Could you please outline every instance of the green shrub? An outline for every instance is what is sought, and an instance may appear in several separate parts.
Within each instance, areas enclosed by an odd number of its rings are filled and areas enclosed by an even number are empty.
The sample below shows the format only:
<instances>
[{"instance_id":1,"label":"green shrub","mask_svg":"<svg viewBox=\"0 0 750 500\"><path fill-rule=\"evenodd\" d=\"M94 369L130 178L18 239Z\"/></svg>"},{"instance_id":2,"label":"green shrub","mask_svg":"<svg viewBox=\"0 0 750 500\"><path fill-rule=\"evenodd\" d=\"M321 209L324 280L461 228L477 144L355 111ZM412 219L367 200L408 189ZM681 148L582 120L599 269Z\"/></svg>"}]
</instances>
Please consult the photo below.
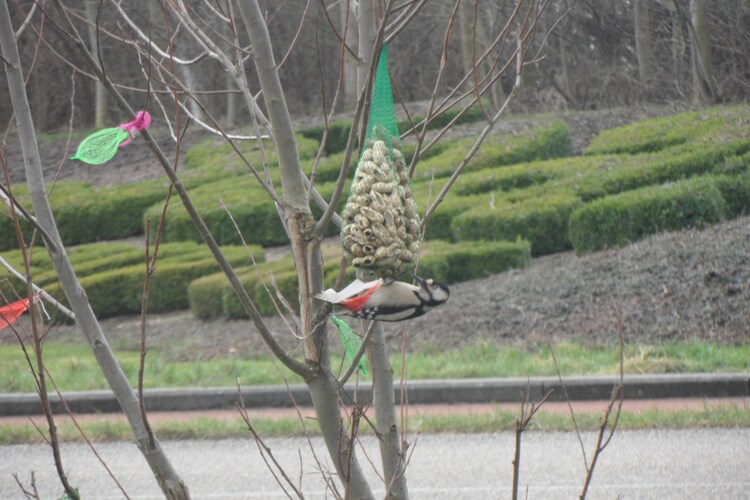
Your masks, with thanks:
<instances>
[{"instance_id":1,"label":"green shrub","mask_svg":"<svg viewBox=\"0 0 750 500\"><path fill-rule=\"evenodd\" d=\"M585 154L594 154L621 153L632 154L658 151L684 144L691 145L701 142L705 144L724 141L728 139L746 137L748 109L745 105L732 107L719 107L642 120L631 124L604 131L596 137L586 149Z\"/></svg>"},{"instance_id":2,"label":"green shrub","mask_svg":"<svg viewBox=\"0 0 750 500\"><path fill-rule=\"evenodd\" d=\"M525 241L475 241L452 244L440 241L430 241L425 247L420 257L419 268L419 275L427 277L433 277L448 284L458 282L481 278L515 268L525 268L531 261L531 249L529 243Z\"/></svg>"},{"instance_id":3,"label":"green shrub","mask_svg":"<svg viewBox=\"0 0 750 500\"><path fill-rule=\"evenodd\" d=\"M333 121L328 124L328 133L324 150L327 155L338 153L345 150L351 127L351 120L344 119ZM314 140L319 144L321 144L325 130L325 125L317 125L301 131L301 135L306 138Z\"/></svg>"},{"instance_id":4,"label":"green shrub","mask_svg":"<svg viewBox=\"0 0 750 500\"><path fill-rule=\"evenodd\" d=\"M240 280L262 315L269 316L276 315L277 311L274 305L275 301L282 312L286 313L285 307L279 302L273 282L275 281L281 294L288 303L295 309L299 308L298 291L298 274L294 269L292 258L286 258L279 261L270 262L261 266L256 270L251 270L239 276ZM239 299L229 284L225 282L217 294L222 297L222 313L229 318L244 318L248 317ZM198 312L193 308L194 313Z\"/></svg>"},{"instance_id":5,"label":"green shrub","mask_svg":"<svg viewBox=\"0 0 750 500\"><path fill-rule=\"evenodd\" d=\"M747 171L740 175L728 176L730 175L718 176L714 178L716 185L725 201L727 212L727 217L732 218L744 216L750 214L750 171Z\"/></svg>"},{"instance_id":6,"label":"green shrub","mask_svg":"<svg viewBox=\"0 0 750 500\"><path fill-rule=\"evenodd\" d=\"M50 196L50 203L63 243L67 245L76 245L96 241L126 238L142 233L142 213L149 207L166 196L167 186L161 181L150 181L112 186L96 187L86 183L63 181L56 184ZM8 219L4 218L0 221L0 250L17 248L18 244L14 230ZM26 186L19 185L14 187L14 193L22 204L33 214ZM31 235L31 226L22 222L27 243Z\"/></svg>"},{"instance_id":7,"label":"green shrub","mask_svg":"<svg viewBox=\"0 0 750 500\"><path fill-rule=\"evenodd\" d=\"M273 202L268 194L249 176L239 176L205 184L189 191L193 203L216 241L222 245L236 245L242 242L241 234L248 243L269 246L288 244L288 238ZM203 241L183 205L172 203L168 209L163 235L164 241ZM161 216L162 207L160 203L146 210L144 217L153 219ZM334 187L333 183L316 185L323 198L330 198ZM313 205L312 209L314 216L318 216L323 212ZM332 226L327 234L332 235L335 231ZM152 234L156 233L156 227L152 224ZM340 202L345 203L345 195ZM346 186L344 193L349 192ZM226 212L231 212L231 217Z\"/></svg>"},{"instance_id":8,"label":"green shrub","mask_svg":"<svg viewBox=\"0 0 750 500\"><path fill-rule=\"evenodd\" d=\"M106 242L72 247L68 251L69 257L96 314L101 318L119 315L139 313L145 273L145 251L135 243ZM219 269L207 247L192 242L162 243L150 288L149 311L160 312L189 308L187 288L190 282L201 276L214 273ZM58 284L56 275L46 254L42 249L36 249L33 262L37 265L32 272L32 280L60 300L64 298ZM250 261L246 249L240 246L223 248L224 256L234 265L243 265ZM12 251L2 255L17 270L22 269L20 251ZM259 261L263 261L263 250L257 246L249 248ZM0 291L6 293L10 284L8 280L0 280ZM22 294L20 283L14 283Z\"/></svg>"},{"instance_id":9,"label":"green shrub","mask_svg":"<svg viewBox=\"0 0 750 500\"><path fill-rule=\"evenodd\" d=\"M184 161L187 171L193 174L199 174L198 182L215 181L225 177L231 177L248 173L248 168L231 145L221 138L211 137L191 147L184 155ZM263 170L264 157L260 152L257 141L253 140L235 141L235 145L252 166L259 171ZM317 154L319 142L313 139L309 139L300 134L296 134L295 139L299 156L302 161L312 158ZM272 142L266 139L263 144L265 160L271 168L272 177L274 181L278 181L278 168L274 168L278 163L278 157ZM194 181L191 185L195 185Z\"/></svg>"},{"instance_id":10,"label":"green shrub","mask_svg":"<svg viewBox=\"0 0 750 500\"><path fill-rule=\"evenodd\" d=\"M104 242L75 246L66 248L68 256L79 277L86 276L118 267L128 266L144 261L144 251L134 244L129 242ZM31 269L30 274L35 284L44 288L53 284L57 281L57 276L47 253L43 247L36 247L29 253L31 260ZM13 268L21 272L24 268L20 250L12 250L0 254ZM7 297L15 296L12 291L15 286L16 292L24 293L25 285L19 282L7 283L4 277L0 277L0 292L5 293Z\"/></svg>"},{"instance_id":11,"label":"green shrub","mask_svg":"<svg viewBox=\"0 0 750 500\"><path fill-rule=\"evenodd\" d=\"M423 244L418 265L411 265L403 273L401 279L406 280L416 271L420 276L435 278L447 284L481 278L515 268L525 268L531 261L531 251L529 243L525 241L477 241L453 243L439 240L432 240ZM325 275L325 287L333 287L339 272L338 265L329 268ZM348 266L345 277L345 283L351 282L356 276L353 268Z\"/></svg>"},{"instance_id":12,"label":"green shrub","mask_svg":"<svg viewBox=\"0 0 750 500\"><path fill-rule=\"evenodd\" d=\"M722 220L726 213L726 204L715 182L709 177L701 177L659 186L651 186L599 199L584 205L573 213L570 218L570 238L577 252L588 252L610 247L621 246L658 232L683 229L689 227L697 227Z\"/></svg>"},{"instance_id":13,"label":"green shrub","mask_svg":"<svg viewBox=\"0 0 750 500\"><path fill-rule=\"evenodd\" d=\"M433 117L428 126L428 130L432 130L441 129L450 123L454 118L458 117L453 125L460 125L479 121L486 120L485 115L479 103L475 103L464 110L463 106L454 106ZM402 134L412 128L412 123L417 124L425 118L425 115L416 115L411 118L411 122L407 119L398 122L399 133ZM485 111L489 103L484 101Z\"/></svg>"},{"instance_id":14,"label":"green shrub","mask_svg":"<svg viewBox=\"0 0 750 500\"><path fill-rule=\"evenodd\" d=\"M466 166L464 171L474 171L506 165L566 156L570 155L571 149L568 127L562 122L555 122L547 126L535 129L522 136L498 135L490 135ZM445 177L451 175L459 165L474 142L476 138L468 138L454 141L441 153L419 161L414 178L427 179L434 177Z\"/></svg>"},{"instance_id":15,"label":"green shrub","mask_svg":"<svg viewBox=\"0 0 750 500\"><path fill-rule=\"evenodd\" d=\"M133 265L96 274L81 278L81 283L86 291L94 311L99 318L128 314L136 314L140 312L145 271L144 265ZM220 269L212 256L194 258L188 261L179 261L167 260L157 263L156 269L151 279L148 306L150 312L157 313L187 309L190 305L188 294L188 287L191 282L202 276L215 273ZM224 248L225 257L234 265L246 262L246 256L243 247ZM204 255L208 254L207 249Z\"/></svg>"},{"instance_id":16,"label":"green shrub","mask_svg":"<svg viewBox=\"0 0 750 500\"><path fill-rule=\"evenodd\" d=\"M459 196L449 193L429 219L424 236L425 239L431 239L454 241L455 236L451 225L453 218L479 203L483 203L485 198L479 195L469 196ZM419 215L423 216L430 203L434 201L442 186L441 182L430 183L425 181L412 183L411 187L418 209Z\"/></svg>"},{"instance_id":17,"label":"green shrub","mask_svg":"<svg viewBox=\"0 0 750 500\"><path fill-rule=\"evenodd\" d=\"M241 239L227 211L231 212L233 218L248 243L268 245L285 243L288 241L272 201L255 180L247 175L219 180L188 190L194 205L218 243L223 245L240 244ZM202 241L185 208L180 204L172 202L167 213L163 236L164 240L170 242L187 240ZM144 214L144 218L158 219L161 215L162 207L160 203L148 209ZM152 223L152 230L155 234L156 228Z\"/></svg>"},{"instance_id":18,"label":"green shrub","mask_svg":"<svg viewBox=\"0 0 750 500\"><path fill-rule=\"evenodd\" d=\"M526 267L530 260L529 244L525 242L470 242L455 244L442 241L424 242L418 273L423 276L434 277L448 283L479 278L512 268ZM239 278L263 315L276 315L276 310L266 288L270 291L274 301L278 299L270 277L272 274L279 289L291 306L298 308L297 274L290 256L262 264L256 269L238 270ZM190 284L189 291L191 310L196 317L203 319L215 318L220 310L228 318L243 318L247 316L239 300L223 275L217 274L197 279ZM323 270L327 287L333 286L339 271L340 248L336 247L326 252ZM354 280L354 270L350 265L347 269L346 281ZM413 268L404 273L404 280L412 272Z\"/></svg>"},{"instance_id":19,"label":"green shrub","mask_svg":"<svg viewBox=\"0 0 750 500\"><path fill-rule=\"evenodd\" d=\"M251 294L255 301L256 305L261 313L266 316L270 316L277 313L276 305L283 314L287 313L285 306L281 303L277 296L277 291L270 279L267 283L257 282ZM298 286L298 273L294 270L287 270L273 275L273 280L278 288L278 291L284 298L294 311L298 311L299 307ZM243 309L241 317L247 317Z\"/></svg>"},{"instance_id":20,"label":"green shrub","mask_svg":"<svg viewBox=\"0 0 750 500\"><path fill-rule=\"evenodd\" d=\"M331 155L345 151L351 127L351 120L341 119L329 123L327 140L324 149L326 155ZM428 129L432 130L444 127L462 111L456 106L445 111L431 120ZM455 125L459 125L479 121L485 118L479 106L475 104L465 111L456 121ZM302 130L301 135L309 139L313 139L319 143L322 142L325 129L324 125L318 125ZM398 122L399 133L403 133L411 128L411 122L407 119ZM425 116L418 115L411 118L414 124L419 123Z\"/></svg>"},{"instance_id":21,"label":"green shrub","mask_svg":"<svg viewBox=\"0 0 750 500\"><path fill-rule=\"evenodd\" d=\"M701 119L697 112L684 113L642 120L623 126L603 131L591 143L585 150L583 154L633 154L660 151L660 150L687 142L699 131L698 124Z\"/></svg>"},{"instance_id":22,"label":"green shrub","mask_svg":"<svg viewBox=\"0 0 750 500\"><path fill-rule=\"evenodd\" d=\"M566 158L533 162L495 168L490 168L464 174L457 180L453 188L455 194L461 196L491 192L496 190L509 191L515 189L521 189L540 184L563 177L569 174L567 166L578 159Z\"/></svg>"},{"instance_id":23,"label":"green shrub","mask_svg":"<svg viewBox=\"0 0 750 500\"><path fill-rule=\"evenodd\" d=\"M750 146L750 140L736 140L725 143L672 149L656 155L651 154L635 155L611 169L597 171L591 174L579 185L577 193L585 202L609 194L614 194L653 184L661 184L711 172L721 172L732 173L743 169L748 160L743 156L743 160L738 160L736 155L744 153Z\"/></svg>"},{"instance_id":24,"label":"green shrub","mask_svg":"<svg viewBox=\"0 0 750 500\"><path fill-rule=\"evenodd\" d=\"M546 192L540 189L525 194L526 196L515 201L511 198L503 198L500 192L494 204L490 203L476 207L455 217L452 224L453 232L458 240L503 240L507 241L526 240L530 242L532 255L537 256L571 249L568 233L568 218L573 211L580 206L581 202L575 195L563 192ZM536 192L536 197L530 194Z\"/></svg>"},{"instance_id":25,"label":"green shrub","mask_svg":"<svg viewBox=\"0 0 750 500\"><path fill-rule=\"evenodd\" d=\"M224 273L211 274L194 280L188 285L188 297L190 308L194 315L200 319L212 319L219 317L223 314L223 290L229 286L228 279Z\"/></svg>"}]
</instances>

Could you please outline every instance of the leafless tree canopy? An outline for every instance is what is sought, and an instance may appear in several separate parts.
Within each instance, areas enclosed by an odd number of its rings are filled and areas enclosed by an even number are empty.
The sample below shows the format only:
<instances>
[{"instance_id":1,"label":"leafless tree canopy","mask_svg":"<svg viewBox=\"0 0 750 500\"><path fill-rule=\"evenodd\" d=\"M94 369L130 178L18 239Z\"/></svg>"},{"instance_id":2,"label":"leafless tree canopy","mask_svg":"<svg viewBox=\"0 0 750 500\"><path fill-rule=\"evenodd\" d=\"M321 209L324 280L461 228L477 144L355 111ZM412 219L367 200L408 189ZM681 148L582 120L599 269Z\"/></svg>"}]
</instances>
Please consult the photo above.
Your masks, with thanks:
<instances>
[{"instance_id":1,"label":"leafless tree canopy","mask_svg":"<svg viewBox=\"0 0 750 500\"><path fill-rule=\"evenodd\" d=\"M527 85L513 105L519 111L546 111L560 109L590 109L650 103L692 102L696 84L692 76L698 63L711 73L705 77L708 93L700 98L709 102L745 101L750 93L750 2L744 0L634 0L625 2L554 0L541 19L542 32L557 25L546 40L545 58L527 73ZM261 1L278 61L298 39L279 72L293 116L316 116L330 103L337 84L342 14L336 2L307 2L296 0ZM37 129L52 130L67 126L69 103L59 96L69 96L75 84L76 126L93 126L95 117L95 83L80 73L71 78L71 64L85 72L85 65L73 47L57 35L54 24L37 13L17 41L24 66L32 70L27 84ZM431 1L392 44L391 70L400 100L409 101L429 99L443 46L443 28L452 11L452 0ZM85 20L93 10L101 27L109 34L99 37L101 56L113 81L142 88L142 75L135 49L116 38L133 39L133 33L108 2L78 2L79 19L74 19L82 33L87 33ZM190 70L181 74L195 91L204 92L203 99L211 109L230 116L230 122L239 123L243 117L233 115L233 101L220 92L234 89L219 61L204 56L189 66ZM475 37L497 32L513 10L512 2L463 1L462 24L477 28ZM163 41L166 25L176 26L152 0L133 0L122 3L122 8L157 41ZM471 31L457 26L449 47L448 70L442 85L443 93L457 85L471 51ZM174 30L175 57L194 58L201 52L183 31ZM20 25L34 5L32 0L11 0L9 4L15 25ZM203 12L204 28L229 39L223 22L209 12ZM0 116L10 116L8 92L5 82L0 82ZM513 74L505 73L496 92L508 92L513 85ZM711 61L696 61L702 36ZM198 14L208 9L204 2L187 2ZM124 89L125 96L137 103L138 95Z\"/></svg>"}]
</instances>

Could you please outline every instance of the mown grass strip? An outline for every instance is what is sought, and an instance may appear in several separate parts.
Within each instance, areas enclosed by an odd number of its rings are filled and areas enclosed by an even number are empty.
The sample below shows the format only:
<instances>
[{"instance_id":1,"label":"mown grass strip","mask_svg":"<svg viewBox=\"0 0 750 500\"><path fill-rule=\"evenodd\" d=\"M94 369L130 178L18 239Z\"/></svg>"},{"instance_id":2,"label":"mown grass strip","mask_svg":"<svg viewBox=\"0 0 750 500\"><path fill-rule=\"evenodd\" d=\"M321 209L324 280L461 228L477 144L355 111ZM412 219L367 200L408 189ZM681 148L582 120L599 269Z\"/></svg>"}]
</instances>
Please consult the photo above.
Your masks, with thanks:
<instances>
[{"instance_id":1,"label":"mown grass strip","mask_svg":"<svg viewBox=\"0 0 750 500\"><path fill-rule=\"evenodd\" d=\"M406 353L407 376L408 380L450 378L556 376L555 367L548 348L528 349L511 346L498 346L490 342L480 342L461 349ZM150 351L146 359L145 387L201 387L234 386L238 377L244 386L284 383L278 368L269 357L208 359L204 360L169 361L163 352ZM695 341L655 345L632 344L625 347L625 370L627 374L739 372L750 371L750 344L730 346ZM107 384L87 346L49 343L44 348L46 366L62 391L105 389ZM566 343L554 347L562 375L616 375L619 370L619 351L616 347L583 345ZM1 345L0 350L0 386L7 392L34 392L33 380L18 345ZM131 383L136 382L139 356L137 352L126 351L116 353ZM395 375L401 376L401 354L395 354L392 359ZM292 375L282 370L282 374L292 383L298 382Z\"/></svg>"},{"instance_id":2,"label":"mown grass strip","mask_svg":"<svg viewBox=\"0 0 750 500\"><path fill-rule=\"evenodd\" d=\"M666 410L657 408L635 411L622 411L618 423L619 430L649 429L728 428L744 428L750 426L750 409L740 405L707 405L701 409ZM469 414L463 413L445 414L423 413L410 414L408 421L408 433L413 434L500 432L513 432L519 411L497 408L490 412ZM235 418L218 418L210 416L200 416L190 419L165 417L155 420L152 427L161 440L252 438L238 412ZM284 416L276 418L269 417L251 418L251 422L258 434L264 437L286 437L303 435L305 431L310 435L319 435L319 429L314 419L306 418L303 425L297 417ZM132 441L132 431L122 418L103 417L99 420L79 422L86 436L93 441ZM45 441L37 429L29 422L0 425L0 445L28 443L39 444ZM528 430L541 432L564 431L574 431L575 427L569 415L545 411L543 406L541 411L533 418ZM580 431L593 431L599 428L602 416L601 412L576 412L576 421ZM58 422L58 434L62 441L82 441L83 437L73 424L67 420ZM373 434L365 424L359 427L363 434Z\"/></svg>"}]
</instances>

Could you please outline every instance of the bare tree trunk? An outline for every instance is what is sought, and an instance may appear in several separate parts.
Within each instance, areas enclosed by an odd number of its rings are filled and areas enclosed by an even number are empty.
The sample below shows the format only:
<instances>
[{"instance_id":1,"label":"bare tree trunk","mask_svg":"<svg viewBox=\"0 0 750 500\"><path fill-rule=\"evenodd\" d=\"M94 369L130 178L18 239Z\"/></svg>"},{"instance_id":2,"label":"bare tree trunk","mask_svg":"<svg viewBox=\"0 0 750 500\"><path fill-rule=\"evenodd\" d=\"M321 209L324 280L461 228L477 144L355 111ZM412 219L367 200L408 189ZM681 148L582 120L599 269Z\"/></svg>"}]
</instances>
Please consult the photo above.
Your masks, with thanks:
<instances>
[{"instance_id":1,"label":"bare tree trunk","mask_svg":"<svg viewBox=\"0 0 750 500\"><path fill-rule=\"evenodd\" d=\"M382 324L376 324L368 348L368 356L373 374L373 402L376 414L376 427L382 460L383 472L387 494L385 498L392 499L405 499L409 498L406 480L406 461L404 455L407 450L402 450L395 408L395 398L393 380L393 374L384 337Z\"/></svg>"},{"instance_id":2,"label":"bare tree trunk","mask_svg":"<svg viewBox=\"0 0 750 500\"><path fill-rule=\"evenodd\" d=\"M0 44L5 62L6 74L25 166L27 182L38 224L50 238L46 243L47 250L67 299L105 377L130 423L138 445L151 468L165 496L170 499L186 499L190 496L187 488L172 466L155 437L147 432L142 419L136 395L115 357L94 315L85 293L76 276L66 254L46 195L40 158L15 39L6 1L0 5Z\"/></svg>"},{"instance_id":3,"label":"bare tree trunk","mask_svg":"<svg viewBox=\"0 0 750 500\"><path fill-rule=\"evenodd\" d=\"M652 49L650 25L649 0L635 0L634 10L635 18L635 39L636 51L640 83L647 92L649 90L652 83Z\"/></svg>"},{"instance_id":4,"label":"bare tree trunk","mask_svg":"<svg viewBox=\"0 0 750 500\"><path fill-rule=\"evenodd\" d=\"M314 368L315 374L306 380L309 388L322 434L339 475L345 486L348 498L374 498L358 462L352 442L341 419L337 381L330 372L325 323L313 325L312 319L318 309L311 299L312 295L322 288L322 262L319 242L312 237L314 225L304 184L290 117L280 82L267 28L257 1L241 1L239 5L241 16L248 32L253 49L254 60L276 145L280 170L285 212L284 216L299 277L300 314L305 341L304 345L306 362Z\"/></svg>"},{"instance_id":5,"label":"bare tree trunk","mask_svg":"<svg viewBox=\"0 0 750 500\"><path fill-rule=\"evenodd\" d=\"M106 91L102 83L98 80L94 82L95 88L94 128L103 128L107 126L107 96ZM100 49L98 41L97 27L97 16L99 0L87 0L85 4L87 20L91 23L88 27L88 32L90 49L93 54L98 54Z\"/></svg>"}]
</instances>

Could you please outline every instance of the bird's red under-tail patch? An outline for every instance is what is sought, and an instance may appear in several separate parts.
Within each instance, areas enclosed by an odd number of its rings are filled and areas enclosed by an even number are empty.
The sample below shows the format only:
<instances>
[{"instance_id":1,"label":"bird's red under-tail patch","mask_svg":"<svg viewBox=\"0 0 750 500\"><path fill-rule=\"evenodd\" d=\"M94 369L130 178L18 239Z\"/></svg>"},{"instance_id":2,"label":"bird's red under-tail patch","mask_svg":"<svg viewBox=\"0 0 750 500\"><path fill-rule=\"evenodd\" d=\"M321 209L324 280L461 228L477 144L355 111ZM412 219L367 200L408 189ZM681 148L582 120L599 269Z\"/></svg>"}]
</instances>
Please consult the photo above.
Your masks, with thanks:
<instances>
[{"instance_id":1,"label":"bird's red under-tail patch","mask_svg":"<svg viewBox=\"0 0 750 500\"><path fill-rule=\"evenodd\" d=\"M347 309L352 312L356 312L361 310L368 299L372 293L376 290L382 285L382 281L375 283L375 285L367 290L362 294L342 301L337 303L339 305Z\"/></svg>"}]
</instances>

